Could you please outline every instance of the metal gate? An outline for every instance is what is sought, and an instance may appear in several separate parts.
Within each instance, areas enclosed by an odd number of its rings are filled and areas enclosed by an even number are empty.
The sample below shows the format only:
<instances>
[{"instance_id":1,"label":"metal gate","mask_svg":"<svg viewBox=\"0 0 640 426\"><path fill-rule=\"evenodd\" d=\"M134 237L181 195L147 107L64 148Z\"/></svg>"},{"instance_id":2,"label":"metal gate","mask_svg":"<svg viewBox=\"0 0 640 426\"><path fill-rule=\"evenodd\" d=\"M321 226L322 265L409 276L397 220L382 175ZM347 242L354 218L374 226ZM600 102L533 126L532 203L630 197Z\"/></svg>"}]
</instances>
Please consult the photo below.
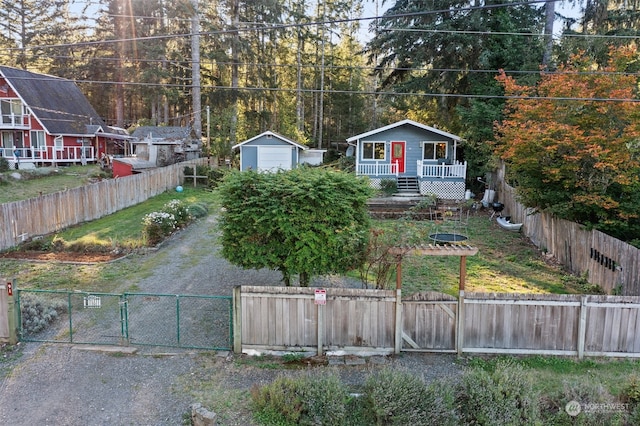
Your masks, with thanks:
<instances>
[{"instance_id":1,"label":"metal gate","mask_svg":"<svg viewBox=\"0 0 640 426\"><path fill-rule=\"evenodd\" d=\"M18 289L18 296L20 341L31 341L85 344L124 345L141 345L220 350L230 350L232 346L232 296L183 295L140 293L124 293L120 294L58 290L42 290Z\"/></svg>"}]
</instances>

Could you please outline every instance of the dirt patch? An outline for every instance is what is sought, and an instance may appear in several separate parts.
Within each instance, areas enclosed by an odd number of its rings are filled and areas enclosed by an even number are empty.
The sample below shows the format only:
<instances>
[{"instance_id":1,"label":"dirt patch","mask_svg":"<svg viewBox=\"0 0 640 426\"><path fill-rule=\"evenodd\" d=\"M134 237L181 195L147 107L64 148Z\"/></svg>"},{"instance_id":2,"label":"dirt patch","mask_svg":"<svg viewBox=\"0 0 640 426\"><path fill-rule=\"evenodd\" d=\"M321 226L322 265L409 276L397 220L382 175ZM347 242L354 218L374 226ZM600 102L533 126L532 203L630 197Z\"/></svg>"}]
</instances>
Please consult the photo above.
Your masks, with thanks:
<instances>
[{"instance_id":1,"label":"dirt patch","mask_svg":"<svg viewBox=\"0 0 640 426\"><path fill-rule=\"evenodd\" d=\"M75 263L97 263L113 261L126 255L122 253L92 253L70 252L51 252L29 251L9 251L11 252L0 253L0 258L25 260L44 261L51 261Z\"/></svg>"}]
</instances>

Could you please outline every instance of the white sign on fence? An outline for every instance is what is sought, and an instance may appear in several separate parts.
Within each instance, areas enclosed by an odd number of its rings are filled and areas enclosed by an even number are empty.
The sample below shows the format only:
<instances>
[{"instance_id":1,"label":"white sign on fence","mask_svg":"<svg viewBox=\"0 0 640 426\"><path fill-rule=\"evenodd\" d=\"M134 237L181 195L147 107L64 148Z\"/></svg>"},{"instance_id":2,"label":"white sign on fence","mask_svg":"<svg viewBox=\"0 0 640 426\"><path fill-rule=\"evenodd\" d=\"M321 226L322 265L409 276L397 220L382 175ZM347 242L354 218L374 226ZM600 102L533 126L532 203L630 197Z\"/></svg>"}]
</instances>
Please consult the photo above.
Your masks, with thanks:
<instances>
[{"instance_id":1,"label":"white sign on fence","mask_svg":"<svg viewBox=\"0 0 640 426\"><path fill-rule=\"evenodd\" d=\"M325 305L326 303L326 290L324 289L315 289L315 296L314 303L317 305Z\"/></svg>"}]
</instances>

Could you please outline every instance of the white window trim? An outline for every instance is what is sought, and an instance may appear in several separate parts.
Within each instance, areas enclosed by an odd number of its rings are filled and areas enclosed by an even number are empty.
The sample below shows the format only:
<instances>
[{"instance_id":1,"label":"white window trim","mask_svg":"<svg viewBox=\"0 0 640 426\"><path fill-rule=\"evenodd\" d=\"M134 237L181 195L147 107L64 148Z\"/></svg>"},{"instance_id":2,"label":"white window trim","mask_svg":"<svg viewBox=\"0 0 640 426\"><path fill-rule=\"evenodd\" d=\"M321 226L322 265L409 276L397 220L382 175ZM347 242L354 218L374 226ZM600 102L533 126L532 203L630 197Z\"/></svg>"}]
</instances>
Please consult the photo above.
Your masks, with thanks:
<instances>
[{"instance_id":1,"label":"white window trim","mask_svg":"<svg viewBox=\"0 0 640 426\"><path fill-rule=\"evenodd\" d=\"M362 141L362 151L361 149L360 159L364 161L384 161L386 160L386 156L387 150L386 151L387 142L383 141ZM383 158L379 159L373 158L365 158L364 155L365 150L364 147L365 144L374 144L374 148L373 151L375 154L375 144L383 144L384 148L383 153L384 153Z\"/></svg>"},{"instance_id":2,"label":"white window trim","mask_svg":"<svg viewBox=\"0 0 640 426\"><path fill-rule=\"evenodd\" d=\"M436 145L442 143L446 144L445 145L445 157L443 158L448 158L449 150L449 142L447 141L422 141L421 143L422 159L426 161L435 161L440 157L436 157ZM425 158L425 145L428 145L426 144L433 145L433 154L434 158Z\"/></svg>"},{"instance_id":3,"label":"white window trim","mask_svg":"<svg viewBox=\"0 0 640 426\"><path fill-rule=\"evenodd\" d=\"M41 149L46 146L46 138L45 131L43 130L31 130L30 133L30 143L32 148L37 149ZM34 146L34 142L35 140L35 144Z\"/></svg>"}]
</instances>

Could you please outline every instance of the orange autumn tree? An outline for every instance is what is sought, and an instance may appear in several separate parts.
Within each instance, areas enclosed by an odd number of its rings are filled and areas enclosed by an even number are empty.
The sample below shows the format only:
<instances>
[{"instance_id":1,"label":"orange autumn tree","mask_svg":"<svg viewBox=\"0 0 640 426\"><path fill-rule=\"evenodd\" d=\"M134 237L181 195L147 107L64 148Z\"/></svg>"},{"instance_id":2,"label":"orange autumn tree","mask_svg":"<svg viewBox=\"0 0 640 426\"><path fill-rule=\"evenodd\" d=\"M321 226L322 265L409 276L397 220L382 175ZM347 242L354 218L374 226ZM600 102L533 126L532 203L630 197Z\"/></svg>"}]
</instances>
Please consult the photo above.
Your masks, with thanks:
<instances>
[{"instance_id":1,"label":"orange autumn tree","mask_svg":"<svg viewBox=\"0 0 640 426\"><path fill-rule=\"evenodd\" d=\"M503 84L506 96L511 97L506 103L504 120L496 126L496 138L495 152L507 165L508 177L515 185L521 203L538 211L543 210L568 220L588 225L621 239L640 242L640 161L640 104L637 97L640 57L635 46L610 49L608 65L600 67L591 59L583 54L572 57L570 63L553 73L543 73L536 87L521 86L503 72L496 78Z\"/></svg>"}]
</instances>

